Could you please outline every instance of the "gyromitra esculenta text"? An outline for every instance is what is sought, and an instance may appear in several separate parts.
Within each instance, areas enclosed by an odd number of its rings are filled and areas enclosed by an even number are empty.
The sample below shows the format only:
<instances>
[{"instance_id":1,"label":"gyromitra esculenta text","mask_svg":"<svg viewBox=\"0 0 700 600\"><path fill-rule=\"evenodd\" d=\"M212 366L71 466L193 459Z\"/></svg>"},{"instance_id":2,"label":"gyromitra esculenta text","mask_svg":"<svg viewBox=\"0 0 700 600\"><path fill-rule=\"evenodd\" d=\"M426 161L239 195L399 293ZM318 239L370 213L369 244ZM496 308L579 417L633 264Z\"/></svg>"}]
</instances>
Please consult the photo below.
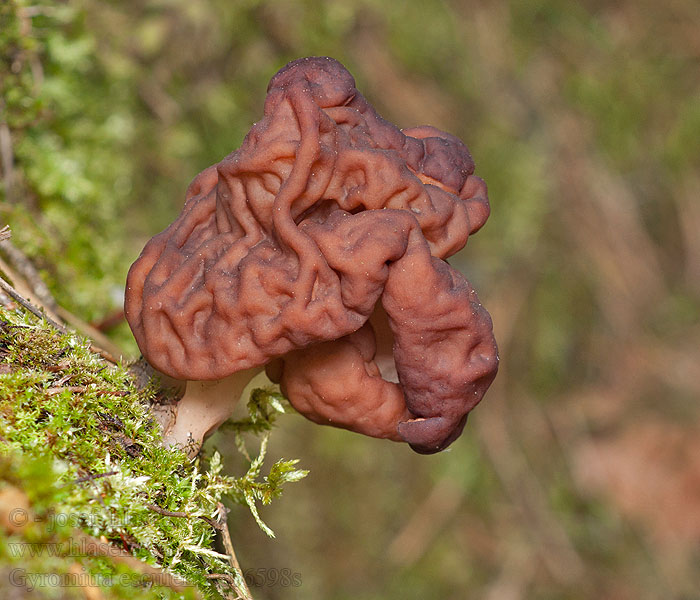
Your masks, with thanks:
<instances>
[{"instance_id":1,"label":"gyromitra esculenta text","mask_svg":"<svg viewBox=\"0 0 700 600\"><path fill-rule=\"evenodd\" d=\"M228 417L248 380L264 368L299 412L316 423L332 425L375 437L408 442L415 451L428 454L443 449L460 435L470 410L479 402L497 372L498 356L490 318L468 281L446 262L489 217L486 184L473 174L475 165L465 145L455 137L429 126L400 130L380 117L356 88L351 74L333 58L299 58L281 69L270 81L262 119L253 126L239 149L198 175L188 188L184 208L173 224L149 241L128 274L125 306L127 318L144 357L162 373L189 382L165 441L197 449L204 438Z\"/></svg>"}]
</instances>

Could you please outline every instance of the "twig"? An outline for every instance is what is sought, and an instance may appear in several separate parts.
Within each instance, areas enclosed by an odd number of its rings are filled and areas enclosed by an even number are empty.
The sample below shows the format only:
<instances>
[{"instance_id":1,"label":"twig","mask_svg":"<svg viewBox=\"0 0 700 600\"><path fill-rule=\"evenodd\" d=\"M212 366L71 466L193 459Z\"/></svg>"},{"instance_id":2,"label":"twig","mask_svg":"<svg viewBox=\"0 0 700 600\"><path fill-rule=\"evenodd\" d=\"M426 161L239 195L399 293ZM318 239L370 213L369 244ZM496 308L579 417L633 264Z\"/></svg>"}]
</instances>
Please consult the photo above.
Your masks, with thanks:
<instances>
[{"instance_id":1,"label":"twig","mask_svg":"<svg viewBox=\"0 0 700 600\"><path fill-rule=\"evenodd\" d=\"M109 471L109 472L97 474L96 475L90 474L76 479L71 482L73 484L77 484L101 478L118 474L118 471Z\"/></svg>"},{"instance_id":2,"label":"twig","mask_svg":"<svg viewBox=\"0 0 700 600\"><path fill-rule=\"evenodd\" d=\"M0 267L15 284L21 293L29 295L29 299L40 305L49 316L66 323L91 339L91 350L113 364L120 364L114 356L121 356L123 351L105 335L61 306L57 304L43 280L29 258L8 240L0 239L0 248L12 264L12 267L0 258Z\"/></svg>"},{"instance_id":3,"label":"twig","mask_svg":"<svg viewBox=\"0 0 700 600\"><path fill-rule=\"evenodd\" d=\"M240 590L243 594L243 598L251 600L252 596L237 558L232 542L227 523L227 516L228 510L220 501L218 504L218 511L220 515L220 529L225 550L228 555L231 566L240 574L244 589ZM234 589L238 590L238 585Z\"/></svg>"},{"instance_id":4,"label":"twig","mask_svg":"<svg viewBox=\"0 0 700 600\"><path fill-rule=\"evenodd\" d=\"M179 518L190 518L193 516L185 512L175 511L171 511L161 508L154 504L149 504L145 506L150 510L164 516ZM199 518L203 520L215 529L219 529L219 524L213 519L205 515L195 515Z\"/></svg>"},{"instance_id":5,"label":"twig","mask_svg":"<svg viewBox=\"0 0 700 600\"><path fill-rule=\"evenodd\" d=\"M82 393L86 392L88 388L85 386L57 386L55 387L51 387L46 390L47 395L52 396L60 393L64 391L68 391L72 393Z\"/></svg>"},{"instance_id":6,"label":"twig","mask_svg":"<svg viewBox=\"0 0 700 600\"><path fill-rule=\"evenodd\" d=\"M212 573L205 576L206 578L211 580L220 579L227 581L232 587L236 587L235 581L232 576L228 574Z\"/></svg>"},{"instance_id":7,"label":"twig","mask_svg":"<svg viewBox=\"0 0 700 600\"><path fill-rule=\"evenodd\" d=\"M235 593L235 597L231 595L225 591L223 593L226 599L227 600L251 600L250 596L241 595L242 592L236 584L235 580L232 576L228 574L213 573L205 576L208 580L221 580L226 582L233 589Z\"/></svg>"},{"instance_id":8,"label":"twig","mask_svg":"<svg viewBox=\"0 0 700 600\"><path fill-rule=\"evenodd\" d=\"M31 289L38 302L52 313L56 313L57 304L44 280L30 258L9 240L0 242L0 248L8 261L17 273L6 273L15 281L18 273L27 284L27 287ZM20 287L17 281L13 282Z\"/></svg>"},{"instance_id":9,"label":"twig","mask_svg":"<svg viewBox=\"0 0 700 600\"><path fill-rule=\"evenodd\" d=\"M41 311L32 304L26 300L11 286L0 276L0 287L7 295L11 297L22 306L40 319L44 319L50 325L60 332L65 334L68 331L63 326Z\"/></svg>"},{"instance_id":10,"label":"twig","mask_svg":"<svg viewBox=\"0 0 700 600\"><path fill-rule=\"evenodd\" d=\"M103 333L106 331L110 330L122 323L125 319L125 313L123 308L115 311L111 314L105 317L101 320L95 323L90 324L97 330Z\"/></svg>"},{"instance_id":11,"label":"twig","mask_svg":"<svg viewBox=\"0 0 700 600\"><path fill-rule=\"evenodd\" d=\"M66 323L91 339L90 349L112 364L120 364L116 356L123 356L123 351L104 334L88 323L84 321L60 305L56 305L56 314Z\"/></svg>"},{"instance_id":12,"label":"twig","mask_svg":"<svg viewBox=\"0 0 700 600\"><path fill-rule=\"evenodd\" d=\"M197 517L203 520L213 527L217 531L221 532L223 543L231 565L240 575L242 585L239 586L230 575L218 574L211 574L206 577L210 579L224 579L230 584L241 600L252 600L252 596L235 553L230 534L227 524L226 517L228 510L220 501L217 506L217 511L219 515L218 521L210 517L203 515L197 515ZM161 515L170 517L181 518L190 518L192 515L182 511L170 511L162 508L154 504L146 504L147 508Z\"/></svg>"},{"instance_id":13,"label":"twig","mask_svg":"<svg viewBox=\"0 0 700 600\"><path fill-rule=\"evenodd\" d=\"M0 243L0 248L3 252L0 253L0 272L7 282L11 282L15 292L21 295L22 299L26 300L36 307L42 310L47 317L57 322L62 324L60 317L53 311L52 306L56 302L51 301L48 305L42 301L26 278L17 272L26 268L26 263L21 265L14 262L18 255L16 252L8 251L8 248L15 248L8 239ZM13 264L9 265L3 257L7 257Z\"/></svg>"},{"instance_id":14,"label":"twig","mask_svg":"<svg viewBox=\"0 0 700 600\"><path fill-rule=\"evenodd\" d=\"M2 168L2 172L5 186L5 193L8 201L12 201L14 177L14 159L12 145L11 135L7 122L3 121L0 124L0 164Z\"/></svg>"}]
</instances>

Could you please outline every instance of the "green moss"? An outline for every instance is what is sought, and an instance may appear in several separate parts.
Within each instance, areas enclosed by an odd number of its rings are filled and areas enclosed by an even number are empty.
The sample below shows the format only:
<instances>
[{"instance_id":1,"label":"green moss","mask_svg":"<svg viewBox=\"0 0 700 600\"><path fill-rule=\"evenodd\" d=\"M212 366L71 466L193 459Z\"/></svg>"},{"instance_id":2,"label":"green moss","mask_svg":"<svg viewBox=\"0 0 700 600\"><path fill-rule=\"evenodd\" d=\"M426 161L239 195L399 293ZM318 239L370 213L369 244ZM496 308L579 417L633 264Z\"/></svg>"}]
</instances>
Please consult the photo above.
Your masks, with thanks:
<instances>
[{"instance_id":1,"label":"green moss","mask_svg":"<svg viewBox=\"0 0 700 600\"><path fill-rule=\"evenodd\" d=\"M216 545L216 530L211 523L222 517L223 499L248 505L263 530L272 535L257 513L256 502L268 503L279 495L284 484L304 477L306 473L295 468L296 461L278 461L264 478L261 474L267 442L276 415L286 410L278 393L259 389L252 395L248 419L231 425L251 465L247 473L239 478L224 475L218 452L191 463L181 451L162 447L159 429L148 413L148 401L154 390L139 390L124 367L109 365L91 351L87 342L73 334L63 335L24 313L0 309L0 486L13 486L23 491L37 520L0 543L0 564L19 565L28 573L72 573L77 563L113 597L151 598L154 590L127 589L133 581L140 582L144 577L104 557L65 556L77 528L96 538L104 537L114 545L195 585L205 596L215 598L226 589L225 580L206 577L213 574L240 577ZM262 436L259 454L251 459L240 436L247 431ZM35 593L56 598L56 586L36 587ZM163 586L157 590L163 599L181 596ZM188 516L165 516L156 511L180 512ZM194 597L194 587L182 597Z\"/></svg>"}]
</instances>

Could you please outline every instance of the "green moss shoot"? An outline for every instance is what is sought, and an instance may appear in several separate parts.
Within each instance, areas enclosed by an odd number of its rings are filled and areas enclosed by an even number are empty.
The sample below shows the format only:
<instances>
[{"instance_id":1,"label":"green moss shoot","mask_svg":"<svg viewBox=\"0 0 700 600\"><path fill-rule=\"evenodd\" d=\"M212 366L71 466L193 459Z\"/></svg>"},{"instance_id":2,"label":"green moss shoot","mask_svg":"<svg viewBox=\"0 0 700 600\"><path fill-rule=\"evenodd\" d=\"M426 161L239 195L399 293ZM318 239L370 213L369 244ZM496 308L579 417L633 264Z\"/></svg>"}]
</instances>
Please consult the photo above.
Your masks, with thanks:
<instances>
[{"instance_id":1,"label":"green moss shoot","mask_svg":"<svg viewBox=\"0 0 700 600\"><path fill-rule=\"evenodd\" d=\"M14 565L29 573L89 575L105 598L208 598L231 597L232 581L240 586L242 574L233 567L217 541L217 523L225 519L224 499L249 506L260 527L269 535L273 535L258 514L256 503L266 504L279 495L285 483L299 480L307 473L296 468L296 461L280 460L262 477L262 468L269 436L276 416L288 409L283 397L272 390L255 390L250 399L248 419L228 425L235 431L237 445L249 461L249 470L241 477L224 476L219 453L190 462L182 451L163 448L160 431L147 410L155 389L138 389L125 366L110 365L90 350L88 341L73 334L63 335L29 314L0 307L0 492L18 488L27 498L31 520L0 540L0 562L11 569ZM116 551L123 551L186 582L178 592L107 556L76 556L76 530L95 540L108 541ZM36 585L33 591L38 597L82 597L79 588L73 596L70 588ZM243 433L254 433L260 440L258 453L251 455L243 442Z\"/></svg>"}]
</instances>

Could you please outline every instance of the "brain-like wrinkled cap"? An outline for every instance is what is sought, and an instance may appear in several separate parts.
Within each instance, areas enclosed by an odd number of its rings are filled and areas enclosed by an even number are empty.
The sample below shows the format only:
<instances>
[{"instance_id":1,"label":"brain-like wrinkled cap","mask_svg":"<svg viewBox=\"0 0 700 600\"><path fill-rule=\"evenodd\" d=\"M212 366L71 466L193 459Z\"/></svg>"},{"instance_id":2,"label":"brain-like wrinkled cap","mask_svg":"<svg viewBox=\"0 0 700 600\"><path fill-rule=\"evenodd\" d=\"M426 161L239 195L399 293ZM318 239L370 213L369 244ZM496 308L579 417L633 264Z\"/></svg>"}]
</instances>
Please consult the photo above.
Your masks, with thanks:
<instances>
[{"instance_id":1,"label":"brain-like wrinkled cap","mask_svg":"<svg viewBox=\"0 0 700 600\"><path fill-rule=\"evenodd\" d=\"M335 425L377 437L408 441L419 453L443 449L461 433L467 414L480 400L496 373L498 360L490 318L466 279L444 260L464 246L469 235L481 227L490 213L485 184L473 174L474 164L467 148L458 138L428 126L401 130L382 119L356 89L353 78L340 63L330 58L304 58L286 65L270 81L262 120L252 126L240 149L198 175L189 187L184 208L175 222L149 242L127 275L126 316L143 354L155 368L178 379L215 380L263 364L298 411L316 422Z\"/></svg>"}]
</instances>

